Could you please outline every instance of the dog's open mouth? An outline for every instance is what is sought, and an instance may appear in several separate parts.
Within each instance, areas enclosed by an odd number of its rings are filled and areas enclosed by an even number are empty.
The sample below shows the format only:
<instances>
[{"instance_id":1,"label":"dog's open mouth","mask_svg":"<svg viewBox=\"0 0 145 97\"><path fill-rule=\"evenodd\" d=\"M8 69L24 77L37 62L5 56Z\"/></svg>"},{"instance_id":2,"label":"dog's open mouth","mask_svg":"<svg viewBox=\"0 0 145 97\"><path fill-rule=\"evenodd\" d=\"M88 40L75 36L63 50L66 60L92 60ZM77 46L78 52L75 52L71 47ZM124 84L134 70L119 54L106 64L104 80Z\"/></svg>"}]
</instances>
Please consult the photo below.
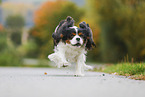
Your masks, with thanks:
<instances>
[{"instance_id":1,"label":"dog's open mouth","mask_svg":"<svg viewBox=\"0 0 145 97\"><path fill-rule=\"evenodd\" d=\"M72 46L81 46L81 44L79 43L75 44L72 44Z\"/></svg>"}]
</instances>

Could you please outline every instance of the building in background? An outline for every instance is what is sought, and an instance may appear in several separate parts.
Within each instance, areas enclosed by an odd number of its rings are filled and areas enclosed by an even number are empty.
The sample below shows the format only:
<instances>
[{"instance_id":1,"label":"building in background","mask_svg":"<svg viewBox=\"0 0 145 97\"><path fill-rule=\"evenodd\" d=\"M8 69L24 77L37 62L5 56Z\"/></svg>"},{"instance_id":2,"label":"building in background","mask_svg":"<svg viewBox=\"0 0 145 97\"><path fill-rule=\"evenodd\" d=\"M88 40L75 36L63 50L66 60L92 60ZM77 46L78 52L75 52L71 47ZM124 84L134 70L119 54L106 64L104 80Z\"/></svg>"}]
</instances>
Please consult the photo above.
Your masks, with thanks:
<instances>
[{"instance_id":1,"label":"building in background","mask_svg":"<svg viewBox=\"0 0 145 97\"><path fill-rule=\"evenodd\" d=\"M36 11L38 7L39 8L41 4L47 1L48 0L27 0L29 1L25 0L2 0L2 3L0 7L0 24L1 24L5 26L5 22L7 17L10 15L20 15L24 17L25 21L25 27L28 28L32 28L30 27L34 26L33 18L34 20L34 15L35 9Z\"/></svg>"},{"instance_id":2,"label":"building in background","mask_svg":"<svg viewBox=\"0 0 145 97\"><path fill-rule=\"evenodd\" d=\"M2 2L0 6L0 24L4 25L5 27L5 23L7 16L17 14L23 16L25 20L25 27L28 28L32 28L30 27L34 26L34 14L35 10L37 10L44 2L51 1L56 1L54 0L2 0ZM85 0L67 0L69 1L76 3L79 6L83 6L85 1ZM64 0L64 1L68 1L66 0Z\"/></svg>"},{"instance_id":3,"label":"building in background","mask_svg":"<svg viewBox=\"0 0 145 97\"><path fill-rule=\"evenodd\" d=\"M2 13L2 7L0 5L0 24L3 24Z\"/></svg>"}]
</instances>

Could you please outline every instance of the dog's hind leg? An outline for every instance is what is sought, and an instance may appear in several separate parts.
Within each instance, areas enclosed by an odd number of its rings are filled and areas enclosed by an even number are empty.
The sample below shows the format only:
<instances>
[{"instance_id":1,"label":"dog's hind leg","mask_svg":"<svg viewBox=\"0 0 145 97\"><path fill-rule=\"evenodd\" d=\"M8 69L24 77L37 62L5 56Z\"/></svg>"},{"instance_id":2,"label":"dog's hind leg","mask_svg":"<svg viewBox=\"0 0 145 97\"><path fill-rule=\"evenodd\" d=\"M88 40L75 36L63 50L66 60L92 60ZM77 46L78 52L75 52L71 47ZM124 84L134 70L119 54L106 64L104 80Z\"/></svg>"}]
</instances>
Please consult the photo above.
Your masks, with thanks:
<instances>
[{"instance_id":1,"label":"dog's hind leg","mask_svg":"<svg viewBox=\"0 0 145 97\"><path fill-rule=\"evenodd\" d=\"M93 67L89 65L86 65L84 62L83 66L85 70L93 70Z\"/></svg>"}]
</instances>

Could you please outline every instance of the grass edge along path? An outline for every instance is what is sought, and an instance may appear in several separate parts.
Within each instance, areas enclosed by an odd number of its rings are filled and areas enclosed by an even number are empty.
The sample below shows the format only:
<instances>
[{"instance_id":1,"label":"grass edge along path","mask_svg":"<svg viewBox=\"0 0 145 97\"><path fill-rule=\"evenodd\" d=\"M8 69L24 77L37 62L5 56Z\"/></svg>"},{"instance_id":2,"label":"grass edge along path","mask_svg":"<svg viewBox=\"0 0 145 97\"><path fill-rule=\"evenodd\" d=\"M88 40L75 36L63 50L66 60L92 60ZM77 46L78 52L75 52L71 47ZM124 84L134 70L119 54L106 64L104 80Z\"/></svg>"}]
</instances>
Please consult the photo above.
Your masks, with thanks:
<instances>
[{"instance_id":1,"label":"grass edge along path","mask_svg":"<svg viewBox=\"0 0 145 97\"><path fill-rule=\"evenodd\" d=\"M116 64L110 65L108 67L108 65L103 68L95 68L94 71L104 72L107 73L112 74L125 76L129 76L130 79L141 80L145 80L145 63L120 63Z\"/></svg>"}]
</instances>

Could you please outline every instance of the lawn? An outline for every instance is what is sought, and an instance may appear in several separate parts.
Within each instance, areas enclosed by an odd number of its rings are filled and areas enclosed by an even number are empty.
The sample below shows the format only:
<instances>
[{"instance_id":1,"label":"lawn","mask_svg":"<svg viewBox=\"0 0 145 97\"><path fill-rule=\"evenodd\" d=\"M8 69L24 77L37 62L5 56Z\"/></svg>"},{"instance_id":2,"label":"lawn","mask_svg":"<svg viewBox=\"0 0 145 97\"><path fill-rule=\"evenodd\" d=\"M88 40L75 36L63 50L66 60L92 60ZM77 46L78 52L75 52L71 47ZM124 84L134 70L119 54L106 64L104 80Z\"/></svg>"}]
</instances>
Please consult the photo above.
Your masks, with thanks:
<instances>
[{"instance_id":1,"label":"lawn","mask_svg":"<svg viewBox=\"0 0 145 97\"><path fill-rule=\"evenodd\" d=\"M145 63L118 63L120 64L115 64L111 65L107 66L109 65L105 66L105 68L98 68L100 69L96 68L93 70L98 71L99 71L112 74L121 75L125 76L129 76L129 78L139 80L145 80Z\"/></svg>"}]
</instances>

